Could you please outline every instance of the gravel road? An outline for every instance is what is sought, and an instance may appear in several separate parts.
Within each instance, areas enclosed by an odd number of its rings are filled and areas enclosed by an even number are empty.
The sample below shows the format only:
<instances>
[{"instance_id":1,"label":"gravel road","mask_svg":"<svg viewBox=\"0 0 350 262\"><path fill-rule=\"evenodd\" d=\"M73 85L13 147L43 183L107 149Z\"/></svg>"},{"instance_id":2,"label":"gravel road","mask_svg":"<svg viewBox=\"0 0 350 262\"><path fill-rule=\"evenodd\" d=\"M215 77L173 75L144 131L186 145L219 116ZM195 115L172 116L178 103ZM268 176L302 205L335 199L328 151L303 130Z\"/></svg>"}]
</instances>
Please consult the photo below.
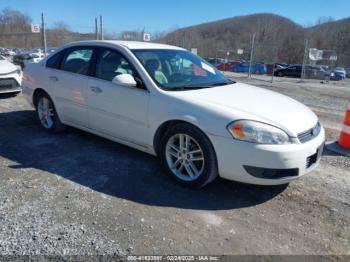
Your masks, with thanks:
<instances>
[{"instance_id":1,"label":"gravel road","mask_svg":"<svg viewBox=\"0 0 350 262\"><path fill-rule=\"evenodd\" d=\"M154 157L81 131L70 129L62 135L50 135L42 131L34 120L34 112L20 95L14 98L0 97L0 254L90 255L163 254L338 254L350 254L350 158L338 156L326 150L319 168L305 177L286 186L265 187L245 185L220 179L202 190L192 190L180 187L172 182L162 171L158 162ZM232 74L238 80L286 94L310 106L319 117L326 130L328 140L337 139L350 93L350 84L321 84L316 81L301 83L290 80L277 80L272 84L266 81L248 79Z\"/></svg>"}]
</instances>

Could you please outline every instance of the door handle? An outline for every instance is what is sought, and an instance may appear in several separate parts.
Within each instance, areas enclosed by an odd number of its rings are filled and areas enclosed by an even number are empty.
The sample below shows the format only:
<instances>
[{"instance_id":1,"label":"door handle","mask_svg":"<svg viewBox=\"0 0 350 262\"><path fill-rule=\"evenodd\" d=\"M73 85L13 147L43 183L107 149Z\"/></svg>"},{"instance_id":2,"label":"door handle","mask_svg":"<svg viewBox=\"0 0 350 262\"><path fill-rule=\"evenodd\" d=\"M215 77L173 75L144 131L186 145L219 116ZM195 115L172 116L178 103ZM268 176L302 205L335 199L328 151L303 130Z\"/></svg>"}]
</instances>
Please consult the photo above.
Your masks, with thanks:
<instances>
[{"instance_id":1,"label":"door handle","mask_svg":"<svg viewBox=\"0 0 350 262\"><path fill-rule=\"evenodd\" d=\"M49 79L53 82L57 82L58 80L59 79L55 76L50 76Z\"/></svg>"},{"instance_id":2,"label":"door handle","mask_svg":"<svg viewBox=\"0 0 350 262\"><path fill-rule=\"evenodd\" d=\"M97 93L95 94L99 94L102 93L102 89L98 87L94 86L91 86L90 88L92 92Z\"/></svg>"}]
</instances>

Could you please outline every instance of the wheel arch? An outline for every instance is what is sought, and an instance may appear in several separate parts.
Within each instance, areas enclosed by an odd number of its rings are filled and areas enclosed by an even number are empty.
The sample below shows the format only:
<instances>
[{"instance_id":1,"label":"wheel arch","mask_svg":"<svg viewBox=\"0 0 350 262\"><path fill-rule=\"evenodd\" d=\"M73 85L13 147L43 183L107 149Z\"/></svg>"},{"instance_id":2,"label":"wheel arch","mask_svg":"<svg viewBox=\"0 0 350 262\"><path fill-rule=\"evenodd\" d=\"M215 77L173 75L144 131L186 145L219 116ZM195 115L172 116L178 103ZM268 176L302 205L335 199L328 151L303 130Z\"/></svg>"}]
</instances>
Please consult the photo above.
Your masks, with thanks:
<instances>
[{"instance_id":1,"label":"wheel arch","mask_svg":"<svg viewBox=\"0 0 350 262\"><path fill-rule=\"evenodd\" d=\"M169 128L181 123L190 125L199 130L205 135L207 136L210 142L211 142L205 131L198 126L194 121L191 121L187 119L172 119L164 122L158 127L153 137L153 147L156 154L159 155L160 144L162 139L162 138Z\"/></svg>"},{"instance_id":2,"label":"wheel arch","mask_svg":"<svg viewBox=\"0 0 350 262\"><path fill-rule=\"evenodd\" d=\"M45 90L41 88L37 88L33 93L32 97L32 101L35 108L37 104L37 99L38 99L40 94L45 94L49 96L50 97L51 97Z\"/></svg>"}]
</instances>

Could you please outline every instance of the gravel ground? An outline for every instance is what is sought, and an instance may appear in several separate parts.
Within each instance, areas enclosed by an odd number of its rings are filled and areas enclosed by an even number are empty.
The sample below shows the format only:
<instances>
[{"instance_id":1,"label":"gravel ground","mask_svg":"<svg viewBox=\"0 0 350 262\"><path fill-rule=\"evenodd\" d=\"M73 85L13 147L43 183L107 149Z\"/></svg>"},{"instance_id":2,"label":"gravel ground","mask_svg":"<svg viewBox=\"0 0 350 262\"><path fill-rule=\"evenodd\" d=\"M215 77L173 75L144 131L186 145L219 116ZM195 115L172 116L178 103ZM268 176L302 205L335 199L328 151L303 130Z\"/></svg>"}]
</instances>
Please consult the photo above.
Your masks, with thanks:
<instances>
[{"instance_id":1,"label":"gravel ground","mask_svg":"<svg viewBox=\"0 0 350 262\"><path fill-rule=\"evenodd\" d=\"M151 156L81 131L70 129L62 135L50 135L42 131L34 120L34 114L21 95L13 98L0 97L0 255L43 254L47 255L180 254L338 254L350 254L350 158L338 156L326 150L319 168L303 178L288 185L271 187L251 186L219 179L202 190L192 190L179 187L163 173L157 160ZM266 81L247 79L239 75L231 74L233 78L289 95L311 107L318 115L327 132L328 140L337 139L350 93L348 82L344 84L320 84L316 81L301 83L292 80L278 79L272 84Z\"/></svg>"}]
</instances>

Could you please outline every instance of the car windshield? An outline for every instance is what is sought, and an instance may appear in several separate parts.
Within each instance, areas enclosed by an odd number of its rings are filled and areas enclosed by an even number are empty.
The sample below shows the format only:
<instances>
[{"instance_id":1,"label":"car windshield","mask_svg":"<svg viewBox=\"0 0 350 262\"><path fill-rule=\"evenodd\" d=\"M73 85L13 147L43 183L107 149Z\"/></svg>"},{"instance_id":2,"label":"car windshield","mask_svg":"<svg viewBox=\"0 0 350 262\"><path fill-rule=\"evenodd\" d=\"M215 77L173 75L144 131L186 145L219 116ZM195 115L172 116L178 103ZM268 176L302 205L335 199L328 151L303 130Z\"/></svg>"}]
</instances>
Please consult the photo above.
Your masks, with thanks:
<instances>
[{"instance_id":1,"label":"car windshield","mask_svg":"<svg viewBox=\"0 0 350 262\"><path fill-rule=\"evenodd\" d=\"M206 88L235 83L228 79L206 61L188 51L182 50L160 50L148 49L146 50L133 50L133 52L156 83L162 88L166 90L184 90Z\"/></svg>"}]
</instances>

